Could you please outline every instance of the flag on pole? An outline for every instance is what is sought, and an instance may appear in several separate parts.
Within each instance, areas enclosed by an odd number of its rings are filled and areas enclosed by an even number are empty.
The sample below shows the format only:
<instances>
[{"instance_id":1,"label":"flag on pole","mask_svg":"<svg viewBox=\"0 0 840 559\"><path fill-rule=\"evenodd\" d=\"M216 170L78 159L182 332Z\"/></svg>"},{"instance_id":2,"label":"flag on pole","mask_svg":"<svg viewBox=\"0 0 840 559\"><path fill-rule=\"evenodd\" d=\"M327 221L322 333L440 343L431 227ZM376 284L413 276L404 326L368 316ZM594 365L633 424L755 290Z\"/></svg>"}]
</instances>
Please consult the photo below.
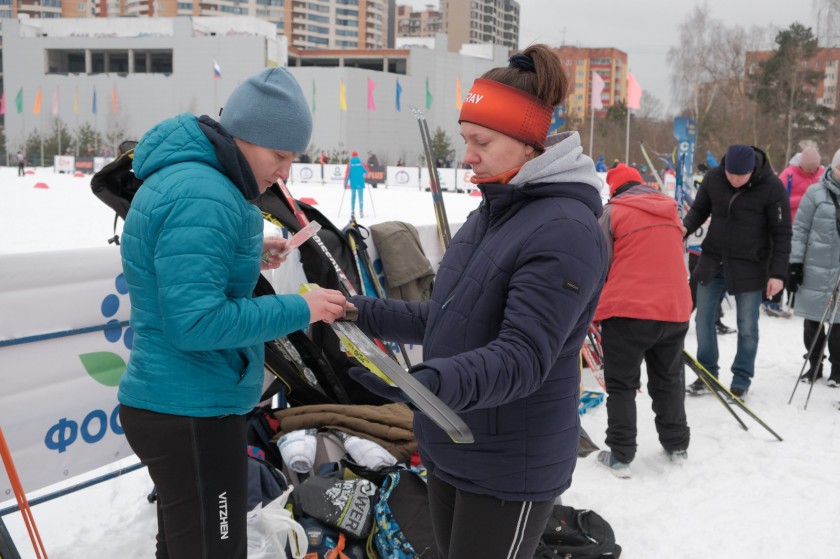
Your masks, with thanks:
<instances>
[{"instance_id":1,"label":"flag on pole","mask_svg":"<svg viewBox=\"0 0 840 559\"><path fill-rule=\"evenodd\" d=\"M213 70L214 78L219 79L221 79L221 70L219 64L214 58L213 63Z\"/></svg>"},{"instance_id":2,"label":"flag on pole","mask_svg":"<svg viewBox=\"0 0 840 559\"><path fill-rule=\"evenodd\" d=\"M54 91L52 102L52 115L54 116L58 115L59 111L59 92L57 86Z\"/></svg>"},{"instance_id":3,"label":"flag on pole","mask_svg":"<svg viewBox=\"0 0 840 559\"><path fill-rule=\"evenodd\" d=\"M367 110L376 110L375 100L373 94L374 90L376 86L375 82L371 78L367 78Z\"/></svg>"},{"instance_id":4,"label":"flag on pole","mask_svg":"<svg viewBox=\"0 0 840 559\"><path fill-rule=\"evenodd\" d=\"M93 91L92 100L92 114L97 114L97 97L96 90L94 87Z\"/></svg>"},{"instance_id":5,"label":"flag on pole","mask_svg":"<svg viewBox=\"0 0 840 559\"><path fill-rule=\"evenodd\" d=\"M596 72L592 70L591 85L591 108L594 110L599 110L603 109L603 104L601 96L605 87L605 83L602 77Z\"/></svg>"},{"instance_id":6,"label":"flag on pole","mask_svg":"<svg viewBox=\"0 0 840 559\"><path fill-rule=\"evenodd\" d=\"M426 83L425 81L426 89L426 109L428 110L432 108L432 105L433 97L430 90L429 85L429 80L427 76L426 79Z\"/></svg>"},{"instance_id":7,"label":"flag on pole","mask_svg":"<svg viewBox=\"0 0 840 559\"><path fill-rule=\"evenodd\" d=\"M395 97L396 109L399 113L401 110L401 96L403 89L400 84L399 79L396 79L396 92Z\"/></svg>"},{"instance_id":8,"label":"flag on pole","mask_svg":"<svg viewBox=\"0 0 840 559\"><path fill-rule=\"evenodd\" d=\"M112 111L115 115L118 111L117 94L115 84L112 89Z\"/></svg>"},{"instance_id":9,"label":"flag on pole","mask_svg":"<svg viewBox=\"0 0 840 559\"><path fill-rule=\"evenodd\" d=\"M461 75L457 76L456 89L456 109L461 110L463 102L462 101L462 97L461 80L460 76Z\"/></svg>"},{"instance_id":10,"label":"flag on pole","mask_svg":"<svg viewBox=\"0 0 840 559\"><path fill-rule=\"evenodd\" d=\"M78 86L75 91L74 98L74 102L73 106L74 114L78 115L79 113L79 93Z\"/></svg>"},{"instance_id":11,"label":"flag on pole","mask_svg":"<svg viewBox=\"0 0 840 559\"><path fill-rule=\"evenodd\" d=\"M23 88L21 87L15 99L17 113L20 114L23 112Z\"/></svg>"},{"instance_id":12,"label":"flag on pole","mask_svg":"<svg viewBox=\"0 0 840 559\"><path fill-rule=\"evenodd\" d=\"M38 115L41 113L42 91L40 87L39 87L37 92L36 97L35 103L33 109L33 114Z\"/></svg>"},{"instance_id":13,"label":"flag on pole","mask_svg":"<svg viewBox=\"0 0 840 559\"><path fill-rule=\"evenodd\" d=\"M642 95L642 89L641 87L634 77L631 72L628 72L627 99L627 107L630 109L639 109Z\"/></svg>"},{"instance_id":14,"label":"flag on pole","mask_svg":"<svg viewBox=\"0 0 840 559\"><path fill-rule=\"evenodd\" d=\"M346 92L346 85L342 79L340 82L340 111L347 111Z\"/></svg>"},{"instance_id":15,"label":"flag on pole","mask_svg":"<svg viewBox=\"0 0 840 559\"><path fill-rule=\"evenodd\" d=\"M5 113L5 88L0 95L0 115L6 114Z\"/></svg>"},{"instance_id":16,"label":"flag on pole","mask_svg":"<svg viewBox=\"0 0 840 559\"><path fill-rule=\"evenodd\" d=\"M313 78L312 85L312 89L311 110L313 114L316 110L316 84L314 79Z\"/></svg>"}]
</instances>

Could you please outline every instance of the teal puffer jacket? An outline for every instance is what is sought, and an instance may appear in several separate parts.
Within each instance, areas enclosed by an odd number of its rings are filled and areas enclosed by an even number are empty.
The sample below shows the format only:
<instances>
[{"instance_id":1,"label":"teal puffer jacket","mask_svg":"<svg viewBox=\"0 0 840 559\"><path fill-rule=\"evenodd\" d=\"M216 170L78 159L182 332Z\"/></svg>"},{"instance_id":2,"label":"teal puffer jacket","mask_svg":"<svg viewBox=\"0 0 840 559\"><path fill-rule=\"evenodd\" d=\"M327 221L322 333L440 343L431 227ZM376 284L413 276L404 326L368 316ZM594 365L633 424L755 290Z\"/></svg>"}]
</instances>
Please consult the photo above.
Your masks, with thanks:
<instances>
[{"instance_id":1,"label":"teal puffer jacket","mask_svg":"<svg viewBox=\"0 0 840 559\"><path fill-rule=\"evenodd\" d=\"M254 177L230 136L209 118L184 114L162 122L144 135L136 149L133 166L136 175L145 181L133 200L122 235L121 256L131 302L131 325L135 334L130 360L117 395L122 404L161 413L199 417L248 413L258 402L264 378L264 342L308 326L310 312L303 298L297 295L251 297L260 272L263 226L260 211L248 202L245 193L257 192Z\"/></svg>"}]
</instances>

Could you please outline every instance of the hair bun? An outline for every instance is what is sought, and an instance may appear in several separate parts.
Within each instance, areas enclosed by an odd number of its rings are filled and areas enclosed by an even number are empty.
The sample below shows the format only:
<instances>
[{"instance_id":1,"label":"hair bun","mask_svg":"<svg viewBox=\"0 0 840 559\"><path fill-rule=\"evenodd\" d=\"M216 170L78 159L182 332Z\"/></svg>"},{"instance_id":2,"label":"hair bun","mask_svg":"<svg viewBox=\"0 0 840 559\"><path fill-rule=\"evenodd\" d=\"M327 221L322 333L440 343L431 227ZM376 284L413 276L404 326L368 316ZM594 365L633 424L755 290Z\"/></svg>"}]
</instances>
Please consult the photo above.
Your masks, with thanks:
<instances>
[{"instance_id":1,"label":"hair bun","mask_svg":"<svg viewBox=\"0 0 840 559\"><path fill-rule=\"evenodd\" d=\"M535 65L533 60L531 57L521 53L519 53L510 57L509 62L510 67L516 68L522 70L531 72L535 72Z\"/></svg>"}]
</instances>

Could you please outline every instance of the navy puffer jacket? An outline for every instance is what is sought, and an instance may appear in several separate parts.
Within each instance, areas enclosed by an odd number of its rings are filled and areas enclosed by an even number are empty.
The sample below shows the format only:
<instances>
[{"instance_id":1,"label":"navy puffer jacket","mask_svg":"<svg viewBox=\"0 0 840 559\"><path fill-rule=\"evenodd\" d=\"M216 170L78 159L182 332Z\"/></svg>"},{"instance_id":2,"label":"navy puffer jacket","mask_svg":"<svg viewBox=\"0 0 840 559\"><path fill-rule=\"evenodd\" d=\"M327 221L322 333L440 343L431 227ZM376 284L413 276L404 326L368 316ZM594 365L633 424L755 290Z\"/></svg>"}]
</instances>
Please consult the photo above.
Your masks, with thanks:
<instances>
[{"instance_id":1,"label":"navy puffer jacket","mask_svg":"<svg viewBox=\"0 0 840 559\"><path fill-rule=\"evenodd\" d=\"M481 187L485 199L457 233L439 268L431 300L423 303L355 297L362 329L384 339L423 344L425 362L415 367L437 370L441 382L436 395L460 414L474 433L475 444L456 444L422 413L416 413L414 427L424 465L435 475L460 489L510 500L547 500L556 497L570 485L579 437L579 351L597 304L607 271L606 245L597 220L603 207L596 187L589 182L538 182L515 185L488 184ZM598 185L592 162L578 151L573 158L586 160L594 183Z\"/></svg>"}]
</instances>

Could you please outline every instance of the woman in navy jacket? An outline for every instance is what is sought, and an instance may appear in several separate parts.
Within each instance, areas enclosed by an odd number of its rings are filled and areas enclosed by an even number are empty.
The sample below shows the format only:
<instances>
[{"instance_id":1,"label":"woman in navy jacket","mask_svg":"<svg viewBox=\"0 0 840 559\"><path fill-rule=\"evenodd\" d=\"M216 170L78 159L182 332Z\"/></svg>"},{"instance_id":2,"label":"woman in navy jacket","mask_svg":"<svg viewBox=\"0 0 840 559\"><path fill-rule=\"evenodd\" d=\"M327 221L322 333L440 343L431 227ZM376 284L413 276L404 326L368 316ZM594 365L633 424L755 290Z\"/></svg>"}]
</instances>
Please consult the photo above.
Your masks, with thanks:
<instances>
[{"instance_id":1,"label":"woman in navy jacket","mask_svg":"<svg viewBox=\"0 0 840 559\"><path fill-rule=\"evenodd\" d=\"M455 236L440 265L431 300L422 303L356 297L351 300L360 310L359 326L376 337L424 346L424 361L411 372L463 418L475 435L475 444L456 444L422 413L416 413L414 427L423 462L429 471L429 493L437 546L442 557L531 558L556 498L571 484L579 436L579 351L594 312L607 270L606 245L597 221L602 211L601 186L591 159L583 155L577 132L562 133L557 143L546 149L546 136L554 107L563 101L568 82L556 54L540 44L512 57L509 67L492 69L475 82L464 102L459 121L466 146L465 162L471 165L484 200ZM402 394L366 370L356 368L349 374L375 392L398 401ZM483 538L474 538L478 528Z\"/></svg>"}]
</instances>

